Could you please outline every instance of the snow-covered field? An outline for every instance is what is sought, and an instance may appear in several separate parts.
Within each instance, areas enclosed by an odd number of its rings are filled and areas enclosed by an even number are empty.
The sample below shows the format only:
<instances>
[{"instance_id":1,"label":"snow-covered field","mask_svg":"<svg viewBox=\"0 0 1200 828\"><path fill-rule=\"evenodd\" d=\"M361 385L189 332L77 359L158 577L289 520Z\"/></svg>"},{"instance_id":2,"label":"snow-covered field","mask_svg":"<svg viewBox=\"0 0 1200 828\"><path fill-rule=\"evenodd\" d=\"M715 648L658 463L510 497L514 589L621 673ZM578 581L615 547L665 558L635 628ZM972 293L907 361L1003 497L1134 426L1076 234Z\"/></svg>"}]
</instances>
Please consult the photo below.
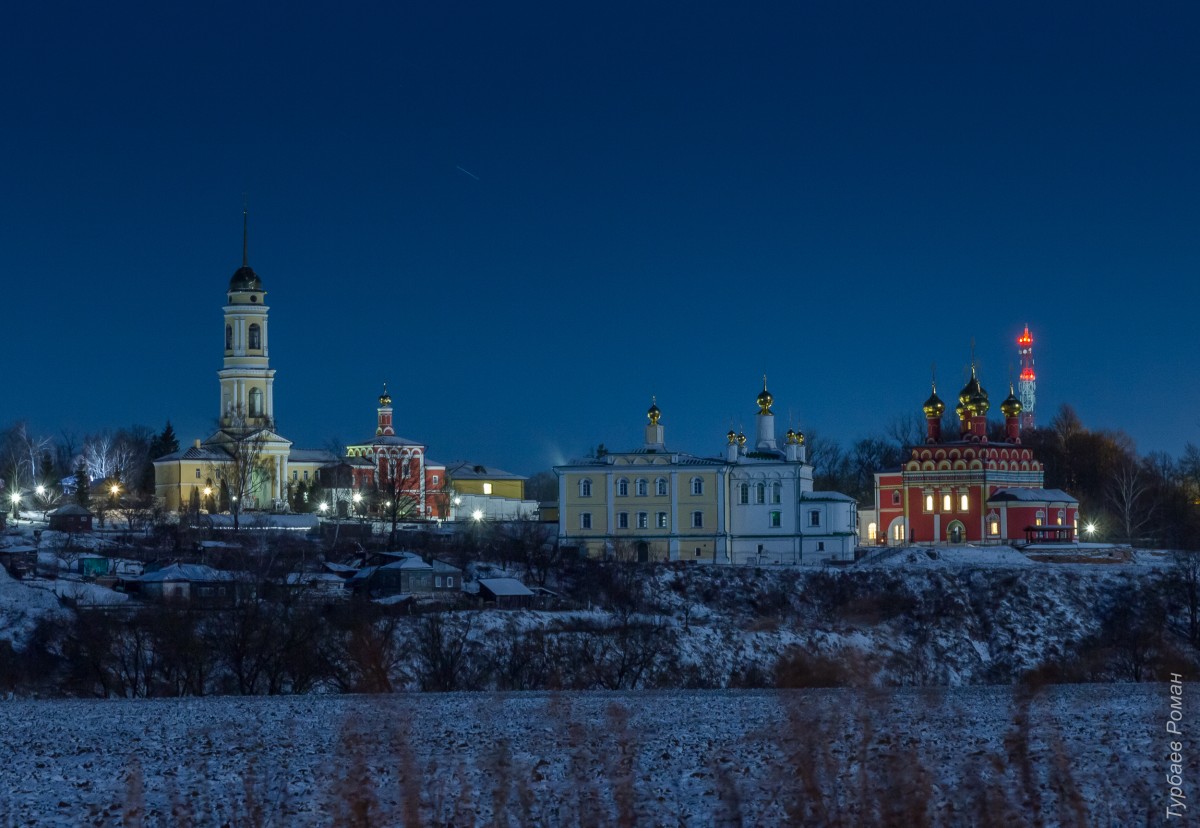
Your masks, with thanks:
<instances>
[{"instance_id":1,"label":"snow-covered field","mask_svg":"<svg viewBox=\"0 0 1200 828\"><path fill-rule=\"evenodd\" d=\"M1167 687L1146 684L1054 686L1032 702L1027 746L1021 741L1011 688L981 687L869 695L853 690L400 695L376 697L319 696L119 701L12 701L0 703L0 825L347 824L355 813L376 825L425 824L541 824L763 825L784 824L978 824L983 814L1025 825L1035 809L1054 825L1082 815L1086 825L1157 824L1165 806ZM1200 774L1196 753L1187 753L1185 780L1189 797ZM1186 707L1200 687L1184 685Z\"/></svg>"}]
</instances>

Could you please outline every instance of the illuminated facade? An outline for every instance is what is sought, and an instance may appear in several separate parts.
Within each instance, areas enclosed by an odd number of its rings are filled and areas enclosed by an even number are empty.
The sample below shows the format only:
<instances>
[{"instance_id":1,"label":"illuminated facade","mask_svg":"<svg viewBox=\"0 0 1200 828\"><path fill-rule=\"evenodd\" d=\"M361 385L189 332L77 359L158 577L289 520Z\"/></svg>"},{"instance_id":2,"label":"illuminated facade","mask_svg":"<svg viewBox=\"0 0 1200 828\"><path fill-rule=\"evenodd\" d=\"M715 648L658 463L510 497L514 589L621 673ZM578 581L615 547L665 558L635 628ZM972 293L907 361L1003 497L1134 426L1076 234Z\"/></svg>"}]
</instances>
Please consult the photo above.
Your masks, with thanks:
<instances>
[{"instance_id":1,"label":"illuminated facade","mask_svg":"<svg viewBox=\"0 0 1200 828\"><path fill-rule=\"evenodd\" d=\"M752 447L745 434L727 433L724 456L702 457L667 450L659 407L654 403L648 411L643 448L582 459L554 468L559 480L559 544L589 556L641 561L690 561L721 564L791 565L853 560L856 541L857 506L852 498L835 492L814 492L802 434L789 429L781 446L775 435L773 398L765 387L757 398L756 438Z\"/></svg>"},{"instance_id":2,"label":"illuminated facade","mask_svg":"<svg viewBox=\"0 0 1200 828\"><path fill-rule=\"evenodd\" d=\"M1020 441L1022 404L1013 390L1000 406L1005 422L1003 442L990 442L987 433L988 396L971 365L971 378L961 392L956 410L959 421L959 439L943 440L941 421L945 408L935 387L923 408L928 428L924 445L912 447L910 458L899 470L877 473L875 491L876 541L892 544L969 543L1007 543L1017 541L1077 541L1078 501L1061 490L1043 488L1044 476L1040 461Z\"/></svg>"},{"instance_id":3,"label":"illuminated facade","mask_svg":"<svg viewBox=\"0 0 1200 828\"><path fill-rule=\"evenodd\" d=\"M449 493L445 465L428 458L425 445L397 435L394 428L392 400L385 386L379 399L376 433L372 438L347 447L347 461L354 475L355 488L365 491L379 491L387 498L399 499L403 503L405 515L415 519L445 519L449 511Z\"/></svg>"}]
</instances>

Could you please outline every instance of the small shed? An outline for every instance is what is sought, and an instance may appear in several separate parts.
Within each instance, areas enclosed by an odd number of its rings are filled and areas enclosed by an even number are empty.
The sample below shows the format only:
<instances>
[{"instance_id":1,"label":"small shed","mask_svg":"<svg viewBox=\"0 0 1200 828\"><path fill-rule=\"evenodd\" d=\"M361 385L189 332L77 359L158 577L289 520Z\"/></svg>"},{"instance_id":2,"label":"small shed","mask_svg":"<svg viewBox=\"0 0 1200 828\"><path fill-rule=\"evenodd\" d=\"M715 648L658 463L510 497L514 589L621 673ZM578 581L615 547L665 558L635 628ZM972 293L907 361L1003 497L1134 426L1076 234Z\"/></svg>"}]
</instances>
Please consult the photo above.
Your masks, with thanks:
<instances>
[{"instance_id":1,"label":"small shed","mask_svg":"<svg viewBox=\"0 0 1200 828\"><path fill-rule=\"evenodd\" d=\"M514 578L487 578L479 580L479 594L482 600L493 603L499 608L508 608L527 607L532 605L535 594L520 581Z\"/></svg>"},{"instance_id":2,"label":"small shed","mask_svg":"<svg viewBox=\"0 0 1200 828\"><path fill-rule=\"evenodd\" d=\"M110 574L111 562L109 558L101 555L82 555L78 560L79 572L85 577L98 577Z\"/></svg>"},{"instance_id":3,"label":"small shed","mask_svg":"<svg viewBox=\"0 0 1200 828\"><path fill-rule=\"evenodd\" d=\"M72 533L77 532L92 532L93 514L86 508L78 504L71 503L62 506L50 513L49 518L49 530Z\"/></svg>"}]
</instances>

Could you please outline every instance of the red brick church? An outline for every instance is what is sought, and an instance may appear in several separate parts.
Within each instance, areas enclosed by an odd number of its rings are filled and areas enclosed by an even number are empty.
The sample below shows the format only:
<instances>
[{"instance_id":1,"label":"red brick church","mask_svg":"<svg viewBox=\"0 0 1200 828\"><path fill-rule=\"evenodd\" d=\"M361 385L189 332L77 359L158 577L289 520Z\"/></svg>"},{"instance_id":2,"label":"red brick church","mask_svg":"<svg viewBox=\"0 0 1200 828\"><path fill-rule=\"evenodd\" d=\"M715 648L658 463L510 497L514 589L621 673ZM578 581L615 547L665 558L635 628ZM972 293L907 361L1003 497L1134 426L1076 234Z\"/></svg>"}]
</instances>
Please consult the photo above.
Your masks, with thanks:
<instances>
[{"instance_id":1,"label":"red brick church","mask_svg":"<svg viewBox=\"0 0 1200 828\"><path fill-rule=\"evenodd\" d=\"M1003 442L989 442L987 428L988 396L971 366L971 376L958 397L959 434L956 439L943 439L941 421L946 406L937 395L936 384L923 409L926 420L925 444L912 447L910 459L898 470L876 473L875 499L878 542L891 544L1043 542L1075 542L1078 537L1078 501L1061 490L1044 488L1043 468L1030 449L1022 446L1020 436L1022 404L1013 391L1000 405L1005 427Z\"/></svg>"}]
</instances>

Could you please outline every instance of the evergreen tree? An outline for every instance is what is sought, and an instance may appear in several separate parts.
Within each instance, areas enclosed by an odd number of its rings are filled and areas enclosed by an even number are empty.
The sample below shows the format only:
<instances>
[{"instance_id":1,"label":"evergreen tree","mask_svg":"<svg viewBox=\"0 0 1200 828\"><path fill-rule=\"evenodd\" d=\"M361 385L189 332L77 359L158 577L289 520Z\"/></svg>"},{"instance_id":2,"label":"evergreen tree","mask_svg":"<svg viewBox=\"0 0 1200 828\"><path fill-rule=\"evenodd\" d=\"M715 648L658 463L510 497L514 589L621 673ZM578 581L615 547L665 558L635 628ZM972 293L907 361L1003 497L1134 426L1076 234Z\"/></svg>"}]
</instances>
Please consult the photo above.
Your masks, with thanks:
<instances>
[{"instance_id":1,"label":"evergreen tree","mask_svg":"<svg viewBox=\"0 0 1200 828\"><path fill-rule=\"evenodd\" d=\"M225 480L222 480L219 488L219 511L223 513L229 512L230 508L230 494L228 486Z\"/></svg>"},{"instance_id":2,"label":"evergreen tree","mask_svg":"<svg viewBox=\"0 0 1200 828\"><path fill-rule=\"evenodd\" d=\"M179 442L172 425L168 419L162 432L152 439L148 448L147 462L142 474L141 489L149 493L155 493L155 481L153 461L168 454L178 451L179 447Z\"/></svg>"},{"instance_id":3,"label":"evergreen tree","mask_svg":"<svg viewBox=\"0 0 1200 828\"><path fill-rule=\"evenodd\" d=\"M90 480L88 474L86 463L81 459L75 471L76 487L76 500L79 505L85 508L89 508L90 494Z\"/></svg>"}]
</instances>

